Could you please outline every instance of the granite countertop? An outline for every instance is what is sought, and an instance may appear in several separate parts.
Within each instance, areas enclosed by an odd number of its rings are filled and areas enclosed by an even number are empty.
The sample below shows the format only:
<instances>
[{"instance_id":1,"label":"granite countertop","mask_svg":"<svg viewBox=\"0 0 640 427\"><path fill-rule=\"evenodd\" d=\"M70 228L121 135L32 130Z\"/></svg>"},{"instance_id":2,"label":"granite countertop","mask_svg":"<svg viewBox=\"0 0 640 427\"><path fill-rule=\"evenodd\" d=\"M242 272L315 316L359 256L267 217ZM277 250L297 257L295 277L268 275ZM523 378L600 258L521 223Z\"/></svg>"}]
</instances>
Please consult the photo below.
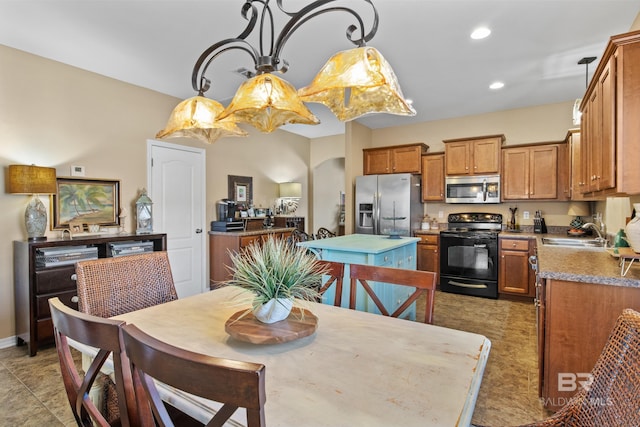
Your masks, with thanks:
<instances>
[{"instance_id":1,"label":"granite countertop","mask_svg":"<svg viewBox=\"0 0 640 427\"><path fill-rule=\"evenodd\" d=\"M295 227L272 227L272 228L256 230L248 231L209 231L209 235L228 235L226 236L232 235L241 237L245 236L249 236L265 234L279 232L290 232L296 229Z\"/></svg>"},{"instance_id":2,"label":"granite countertop","mask_svg":"<svg viewBox=\"0 0 640 427\"><path fill-rule=\"evenodd\" d=\"M612 256L612 249L607 250L602 248L575 248L543 245L541 241L542 235L537 235L537 250L539 273L541 278L569 281L631 287L640 287L640 264L636 262L629 270L626 276L622 277L619 258Z\"/></svg>"}]
</instances>

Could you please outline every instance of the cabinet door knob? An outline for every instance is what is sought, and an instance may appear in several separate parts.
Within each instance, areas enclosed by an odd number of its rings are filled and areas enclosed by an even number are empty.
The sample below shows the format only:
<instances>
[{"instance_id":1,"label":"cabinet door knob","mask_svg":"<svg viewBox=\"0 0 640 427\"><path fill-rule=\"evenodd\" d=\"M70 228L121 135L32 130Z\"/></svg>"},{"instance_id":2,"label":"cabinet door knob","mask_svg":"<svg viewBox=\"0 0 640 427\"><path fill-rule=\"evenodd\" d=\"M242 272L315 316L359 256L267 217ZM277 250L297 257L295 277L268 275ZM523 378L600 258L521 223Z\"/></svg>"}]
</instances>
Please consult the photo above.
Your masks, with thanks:
<instances>
[{"instance_id":1,"label":"cabinet door knob","mask_svg":"<svg viewBox=\"0 0 640 427\"><path fill-rule=\"evenodd\" d=\"M71 280L76 281L77 281L77 276L75 273L71 275Z\"/></svg>"},{"instance_id":2,"label":"cabinet door knob","mask_svg":"<svg viewBox=\"0 0 640 427\"><path fill-rule=\"evenodd\" d=\"M79 301L79 299L77 295L75 297L74 295L71 299L71 302L76 303L80 302Z\"/></svg>"},{"instance_id":3,"label":"cabinet door knob","mask_svg":"<svg viewBox=\"0 0 640 427\"><path fill-rule=\"evenodd\" d=\"M196 234L198 234L202 233L202 230L203 229L199 228L195 230Z\"/></svg>"},{"instance_id":4,"label":"cabinet door knob","mask_svg":"<svg viewBox=\"0 0 640 427\"><path fill-rule=\"evenodd\" d=\"M514 248L518 245L514 242L512 245Z\"/></svg>"}]
</instances>

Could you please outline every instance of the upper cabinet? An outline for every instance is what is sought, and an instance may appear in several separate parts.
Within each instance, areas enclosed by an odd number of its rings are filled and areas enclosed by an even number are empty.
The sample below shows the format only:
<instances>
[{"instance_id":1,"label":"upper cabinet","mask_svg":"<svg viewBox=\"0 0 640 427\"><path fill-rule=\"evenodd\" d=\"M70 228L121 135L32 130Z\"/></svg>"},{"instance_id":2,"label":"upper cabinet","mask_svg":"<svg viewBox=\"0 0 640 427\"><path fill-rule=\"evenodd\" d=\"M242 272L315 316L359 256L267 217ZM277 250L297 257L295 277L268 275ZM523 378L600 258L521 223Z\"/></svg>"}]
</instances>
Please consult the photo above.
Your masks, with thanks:
<instances>
[{"instance_id":1,"label":"upper cabinet","mask_svg":"<svg viewBox=\"0 0 640 427\"><path fill-rule=\"evenodd\" d=\"M363 162L364 175L380 174L403 173L421 174L422 170L422 162L421 157L428 151L428 146L423 143L410 144L375 148L363 149Z\"/></svg>"},{"instance_id":2,"label":"upper cabinet","mask_svg":"<svg viewBox=\"0 0 640 427\"><path fill-rule=\"evenodd\" d=\"M581 129L582 172L586 180L581 192L592 198L600 198L618 193L640 194L640 127L638 120L640 113L640 30L612 37L608 44L586 92L581 105L582 116Z\"/></svg>"},{"instance_id":3,"label":"upper cabinet","mask_svg":"<svg viewBox=\"0 0 640 427\"><path fill-rule=\"evenodd\" d=\"M496 174L500 173L500 149L505 140L505 135L492 135L490 136L458 139L444 140L445 146L445 172L447 176L458 175L477 175Z\"/></svg>"},{"instance_id":4,"label":"upper cabinet","mask_svg":"<svg viewBox=\"0 0 640 427\"><path fill-rule=\"evenodd\" d=\"M569 169L568 186L568 197L572 200L585 200L584 190L586 183L586 168L582 166L586 163L587 152L582 145L580 129L570 129L567 133L566 139L568 163L566 167Z\"/></svg>"},{"instance_id":5,"label":"upper cabinet","mask_svg":"<svg viewBox=\"0 0 640 427\"><path fill-rule=\"evenodd\" d=\"M423 201L445 201L444 194L444 153L434 153L422 156L422 183L421 181L422 197Z\"/></svg>"},{"instance_id":6,"label":"upper cabinet","mask_svg":"<svg viewBox=\"0 0 640 427\"><path fill-rule=\"evenodd\" d=\"M503 148L503 171L501 176L502 184L502 200L566 200L567 196L564 183L567 177L567 172L564 166L566 162L566 144L543 144L538 145Z\"/></svg>"}]
</instances>

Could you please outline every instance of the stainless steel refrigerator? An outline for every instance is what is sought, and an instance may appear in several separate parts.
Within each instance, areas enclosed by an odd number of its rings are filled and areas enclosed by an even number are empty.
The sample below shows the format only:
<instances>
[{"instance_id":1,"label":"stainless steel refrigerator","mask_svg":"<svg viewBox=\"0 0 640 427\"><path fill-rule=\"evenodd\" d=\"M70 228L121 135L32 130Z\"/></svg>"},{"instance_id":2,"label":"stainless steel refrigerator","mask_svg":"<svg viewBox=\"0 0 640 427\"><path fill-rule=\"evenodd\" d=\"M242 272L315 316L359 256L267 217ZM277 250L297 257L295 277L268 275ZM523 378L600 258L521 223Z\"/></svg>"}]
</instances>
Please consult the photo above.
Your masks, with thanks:
<instances>
[{"instance_id":1,"label":"stainless steel refrigerator","mask_svg":"<svg viewBox=\"0 0 640 427\"><path fill-rule=\"evenodd\" d=\"M355 206L355 217L356 223L355 232L361 234L370 234L410 236L412 229L420 228L420 223L423 216L423 205L420 198L420 175L404 174L385 174L381 175L368 175L356 177Z\"/></svg>"}]
</instances>

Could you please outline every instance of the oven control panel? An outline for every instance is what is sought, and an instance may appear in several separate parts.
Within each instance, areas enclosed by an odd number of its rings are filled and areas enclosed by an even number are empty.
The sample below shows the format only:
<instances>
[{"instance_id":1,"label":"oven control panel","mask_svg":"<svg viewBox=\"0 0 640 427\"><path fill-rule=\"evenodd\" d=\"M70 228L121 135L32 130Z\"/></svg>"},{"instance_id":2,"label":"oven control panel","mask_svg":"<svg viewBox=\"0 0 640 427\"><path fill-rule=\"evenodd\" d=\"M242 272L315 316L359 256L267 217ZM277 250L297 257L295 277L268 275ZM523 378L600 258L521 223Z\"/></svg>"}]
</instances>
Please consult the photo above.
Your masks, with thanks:
<instances>
[{"instance_id":1,"label":"oven control panel","mask_svg":"<svg viewBox=\"0 0 640 427\"><path fill-rule=\"evenodd\" d=\"M484 213L454 213L448 215L448 223L502 223L502 214Z\"/></svg>"}]
</instances>

